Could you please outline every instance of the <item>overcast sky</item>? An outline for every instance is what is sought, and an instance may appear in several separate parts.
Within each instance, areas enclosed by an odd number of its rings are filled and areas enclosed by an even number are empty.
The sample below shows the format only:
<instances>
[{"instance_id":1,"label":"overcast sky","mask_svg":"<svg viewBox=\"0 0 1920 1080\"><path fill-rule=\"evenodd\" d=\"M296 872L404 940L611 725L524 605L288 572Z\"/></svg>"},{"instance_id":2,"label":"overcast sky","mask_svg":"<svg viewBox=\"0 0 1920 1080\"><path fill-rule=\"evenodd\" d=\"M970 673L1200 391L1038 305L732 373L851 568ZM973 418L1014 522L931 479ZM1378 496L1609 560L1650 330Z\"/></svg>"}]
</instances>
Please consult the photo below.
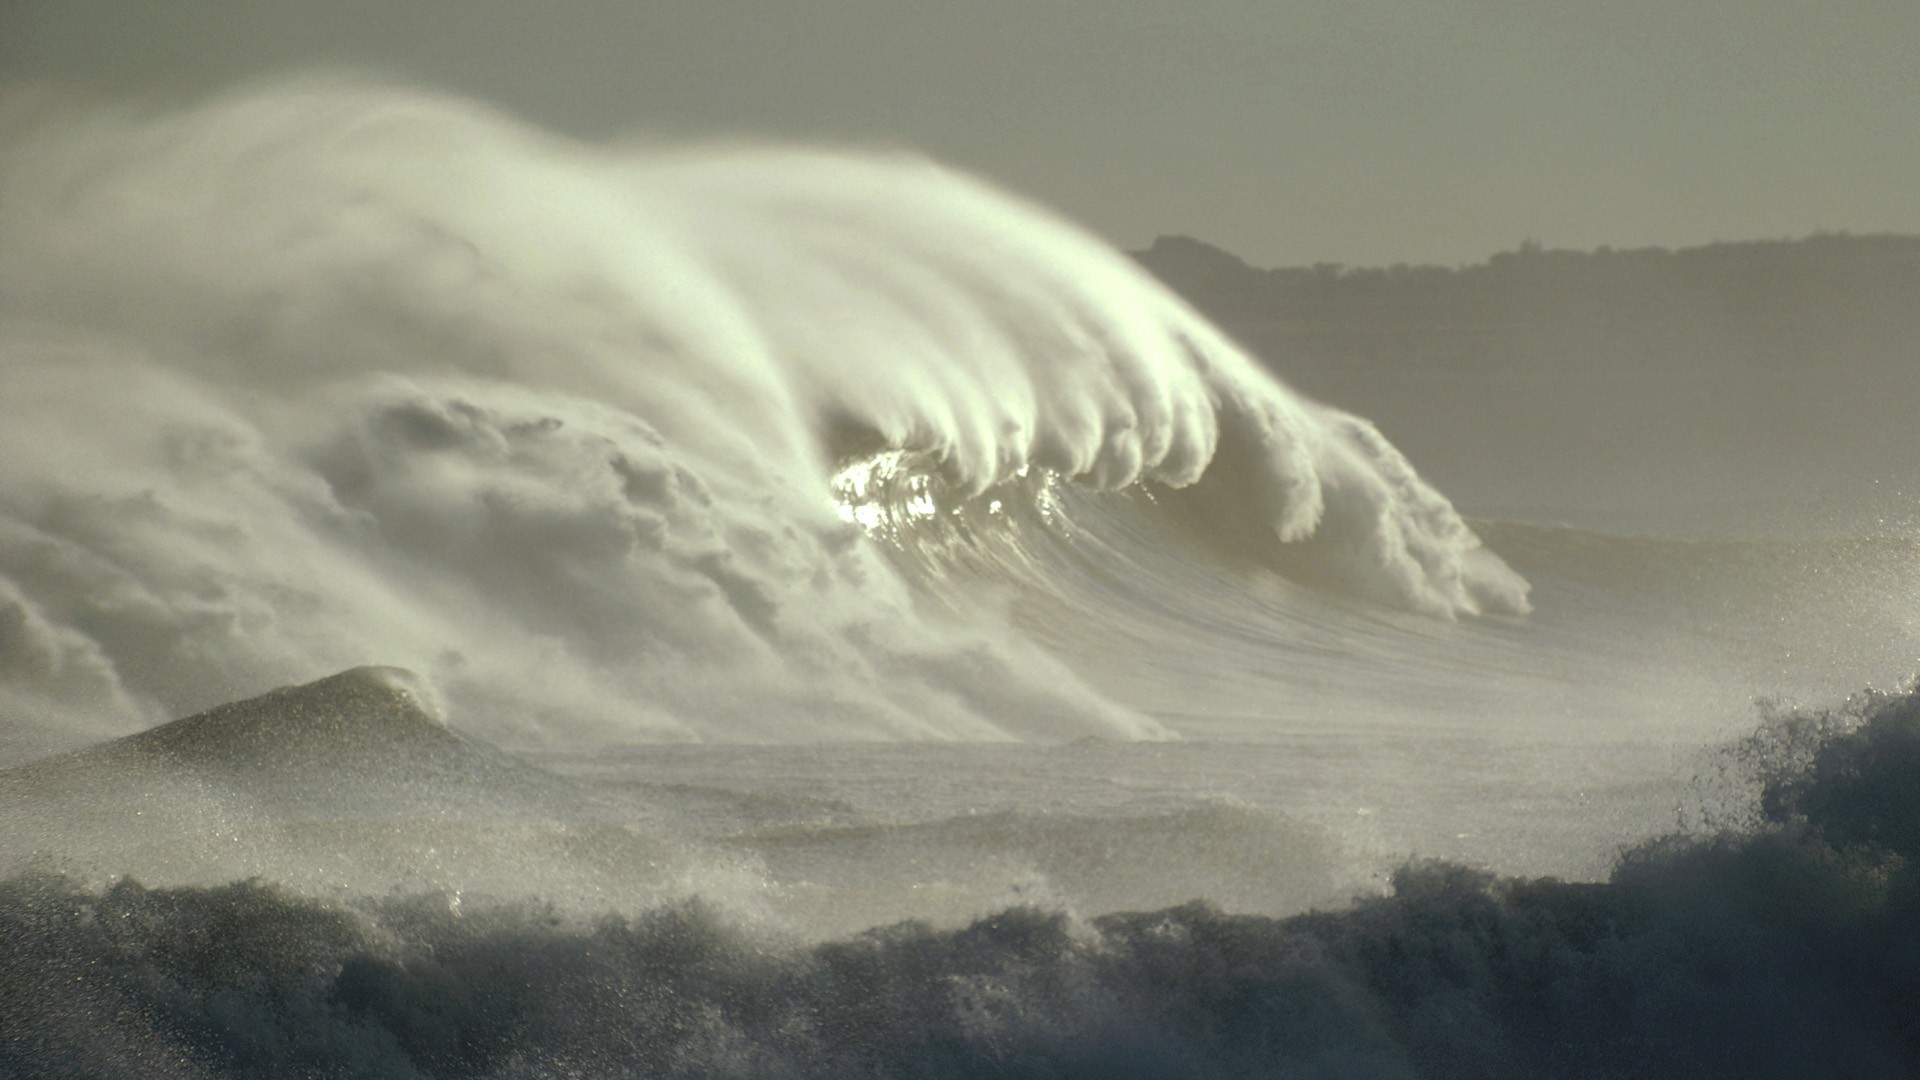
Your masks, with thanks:
<instances>
[{"instance_id":1,"label":"overcast sky","mask_svg":"<svg viewBox=\"0 0 1920 1080\"><path fill-rule=\"evenodd\" d=\"M1920 0L1185 0L1179 3L1078 0L704 0L0 0L0 83L49 82L145 95L186 93L274 70L341 64L474 94L546 124L593 136L622 131L912 144L1054 205L1127 247L1173 231L1217 242L1258 264L1475 262L1530 237L1560 247L1668 245L1806 234L1817 229L1920 232Z\"/></svg>"}]
</instances>

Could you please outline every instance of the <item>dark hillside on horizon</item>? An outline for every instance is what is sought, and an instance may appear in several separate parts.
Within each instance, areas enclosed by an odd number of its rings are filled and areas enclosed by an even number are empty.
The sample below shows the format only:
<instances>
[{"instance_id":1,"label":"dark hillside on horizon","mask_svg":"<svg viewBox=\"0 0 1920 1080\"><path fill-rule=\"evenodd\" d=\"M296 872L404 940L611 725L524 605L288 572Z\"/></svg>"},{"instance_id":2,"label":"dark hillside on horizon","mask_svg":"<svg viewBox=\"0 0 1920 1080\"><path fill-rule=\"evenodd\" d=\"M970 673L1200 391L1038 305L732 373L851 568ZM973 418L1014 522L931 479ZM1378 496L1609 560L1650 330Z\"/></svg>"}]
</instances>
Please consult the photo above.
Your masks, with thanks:
<instances>
[{"instance_id":1,"label":"dark hillside on horizon","mask_svg":"<svg viewBox=\"0 0 1920 1080\"><path fill-rule=\"evenodd\" d=\"M1854 504L1890 496L1920 506L1920 442L1909 404L1920 397L1920 236L1824 234L1797 240L1720 243L1685 249L1558 251L1529 244L1472 266L1254 268L1228 251L1187 237L1162 237L1134 257L1302 391L1373 418L1442 487L1480 506L1677 504L1706 498L1759 505L1790 487Z\"/></svg>"},{"instance_id":2,"label":"dark hillside on horizon","mask_svg":"<svg viewBox=\"0 0 1920 1080\"><path fill-rule=\"evenodd\" d=\"M1189 237L1162 236L1134 258L1262 356L1287 356L1313 364L1358 362L1547 368L1584 362L1676 371L1688 365L1691 347L1713 345L1711 356L1758 367L1813 362L1853 366L1876 359L1913 359L1912 346L1920 337L1920 236L1828 234L1798 240L1721 243L1691 248L1600 249L1590 253L1525 246L1475 265L1451 269L1438 266L1255 268L1223 249Z\"/></svg>"}]
</instances>

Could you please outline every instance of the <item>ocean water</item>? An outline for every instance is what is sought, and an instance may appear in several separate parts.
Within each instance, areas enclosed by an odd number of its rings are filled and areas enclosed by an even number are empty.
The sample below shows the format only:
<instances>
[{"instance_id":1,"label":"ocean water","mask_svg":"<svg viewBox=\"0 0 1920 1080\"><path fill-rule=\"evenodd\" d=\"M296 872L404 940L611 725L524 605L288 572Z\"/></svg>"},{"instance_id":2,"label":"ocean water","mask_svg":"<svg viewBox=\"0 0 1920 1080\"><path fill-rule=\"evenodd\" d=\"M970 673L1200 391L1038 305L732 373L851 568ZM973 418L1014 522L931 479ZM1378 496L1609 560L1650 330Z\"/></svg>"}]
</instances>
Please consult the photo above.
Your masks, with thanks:
<instances>
[{"instance_id":1,"label":"ocean water","mask_svg":"<svg viewBox=\"0 0 1920 1080\"><path fill-rule=\"evenodd\" d=\"M1039 206L910 154L749 145L581 145L457 99L315 77L163 110L40 101L0 126L0 1075L28 1077L1907 1076L1920 1058L1919 700L1905 692L1919 642L1920 536L1874 515L1726 506L1717 491L1626 512L1536 478L1525 510L1453 505L1369 420L1291 390L1284 357L1255 358L1128 259Z\"/></svg>"}]
</instances>

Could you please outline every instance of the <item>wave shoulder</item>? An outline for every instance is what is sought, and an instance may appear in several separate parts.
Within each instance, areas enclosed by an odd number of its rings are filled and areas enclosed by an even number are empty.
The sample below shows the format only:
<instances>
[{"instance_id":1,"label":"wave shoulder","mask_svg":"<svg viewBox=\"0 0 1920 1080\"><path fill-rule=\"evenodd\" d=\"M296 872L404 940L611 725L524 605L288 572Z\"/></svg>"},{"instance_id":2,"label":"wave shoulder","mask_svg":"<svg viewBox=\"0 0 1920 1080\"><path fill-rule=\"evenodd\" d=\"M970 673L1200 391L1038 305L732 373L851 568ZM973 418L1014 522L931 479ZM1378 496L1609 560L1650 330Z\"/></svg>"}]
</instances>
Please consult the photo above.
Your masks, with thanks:
<instances>
[{"instance_id":1,"label":"wave shoulder","mask_svg":"<svg viewBox=\"0 0 1920 1080\"><path fill-rule=\"evenodd\" d=\"M221 788L289 791L310 785L337 786L359 780L385 784L499 779L529 769L490 744L456 730L447 723L430 685L404 668L366 666L219 706L130 736L3 771L9 787L66 789L64 780L89 786L101 776L197 778Z\"/></svg>"},{"instance_id":2,"label":"wave shoulder","mask_svg":"<svg viewBox=\"0 0 1920 1080\"><path fill-rule=\"evenodd\" d=\"M108 744L122 752L184 764L281 764L315 755L382 755L396 751L448 751L475 743L449 727L429 686L412 672L395 667L361 666L306 684L278 688L260 696L220 706Z\"/></svg>"}]
</instances>

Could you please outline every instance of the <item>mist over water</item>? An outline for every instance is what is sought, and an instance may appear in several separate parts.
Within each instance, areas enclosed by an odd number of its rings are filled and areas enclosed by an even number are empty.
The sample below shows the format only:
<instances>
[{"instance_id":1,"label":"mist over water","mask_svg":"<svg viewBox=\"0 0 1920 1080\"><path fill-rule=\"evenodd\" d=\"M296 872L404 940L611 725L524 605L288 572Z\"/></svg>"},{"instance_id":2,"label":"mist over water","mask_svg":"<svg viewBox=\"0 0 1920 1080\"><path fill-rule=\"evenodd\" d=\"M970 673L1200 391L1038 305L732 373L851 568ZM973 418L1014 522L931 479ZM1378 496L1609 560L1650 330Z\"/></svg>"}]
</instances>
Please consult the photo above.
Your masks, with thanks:
<instances>
[{"instance_id":1,"label":"mist over water","mask_svg":"<svg viewBox=\"0 0 1920 1080\"><path fill-rule=\"evenodd\" d=\"M0 1073L177 1076L1027 1075L1612 1076L1653 1068L1780 1076L1816 1058L1887 1071L1913 1059L1911 982L1893 963L1913 901L1907 799L1913 704L1897 688L1915 656L1916 539L1896 528L1653 530L1579 511L1593 447L1527 441L1528 464L1570 512L1470 523L1369 420L1304 396L1139 266L1046 210L912 154L751 145L581 144L467 102L407 88L309 76L162 112L41 101L0 124L0 838L0 1031ZM1433 400L1477 422L1468 379ZM1377 369L1326 386L1393 383Z\"/></svg>"}]
</instances>

